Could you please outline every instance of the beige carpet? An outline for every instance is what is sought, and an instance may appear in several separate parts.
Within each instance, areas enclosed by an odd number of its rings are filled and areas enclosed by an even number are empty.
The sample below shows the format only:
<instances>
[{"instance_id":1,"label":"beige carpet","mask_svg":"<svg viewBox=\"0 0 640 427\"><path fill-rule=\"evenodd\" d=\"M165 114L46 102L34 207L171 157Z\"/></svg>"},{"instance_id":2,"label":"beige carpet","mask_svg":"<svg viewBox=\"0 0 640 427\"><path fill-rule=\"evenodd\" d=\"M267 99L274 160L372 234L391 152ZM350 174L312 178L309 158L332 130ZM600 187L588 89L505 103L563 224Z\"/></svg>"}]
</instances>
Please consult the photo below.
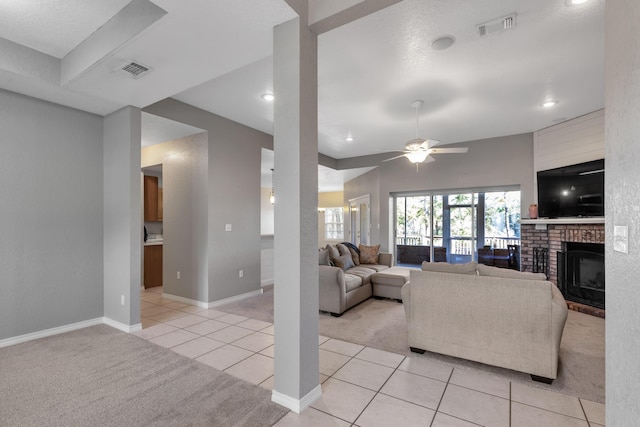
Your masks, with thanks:
<instances>
[{"instance_id":1,"label":"beige carpet","mask_svg":"<svg viewBox=\"0 0 640 427\"><path fill-rule=\"evenodd\" d=\"M423 357L462 369L476 368L495 376L521 383L603 403L605 402L605 320L570 310L561 342L559 374L557 379L550 385L531 381L527 374L433 353L424 353ZM406 325L402 304L388 300L369 299L348 311L338 318L323 314L319 314L319 331L322 335L401 354L409 354ZM265 321L273 322L273 290L269 289L263 294L218 307L219 310Z\"/></svg>"},{"instance_id":2,"label":"beige carpet","mask_svg":"<svg viewBox=\"0 0 640 427\"><path fill-rule=\"evenodd\" d=\"M272 426L289 411L270 401L270 392L132 335L123 333L104 324L0 349L0 425L4 427L13 426L257 426Z\"/></svg>"}]
</instances>

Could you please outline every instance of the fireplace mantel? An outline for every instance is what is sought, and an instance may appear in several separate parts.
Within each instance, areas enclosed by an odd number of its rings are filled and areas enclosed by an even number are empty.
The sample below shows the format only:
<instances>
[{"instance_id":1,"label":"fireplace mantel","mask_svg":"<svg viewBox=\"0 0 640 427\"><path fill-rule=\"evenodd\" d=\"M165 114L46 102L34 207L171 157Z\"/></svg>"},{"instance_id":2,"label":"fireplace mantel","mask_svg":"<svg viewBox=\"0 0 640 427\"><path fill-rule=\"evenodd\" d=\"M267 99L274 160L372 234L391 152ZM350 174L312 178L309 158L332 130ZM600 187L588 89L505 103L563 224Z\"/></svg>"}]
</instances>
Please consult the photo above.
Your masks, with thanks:
<instances>
[{"instance_id":1,"label":"fireplace mantel","mask_svg":"<svg viewBox=\"0 0 640 427\"><path fill-rule=\"evenodd\" d=\"M605 217L566 217L564 218L549 218L527 219L521 219L521 224L605 224Z\"/></svg>"}]
</instances>

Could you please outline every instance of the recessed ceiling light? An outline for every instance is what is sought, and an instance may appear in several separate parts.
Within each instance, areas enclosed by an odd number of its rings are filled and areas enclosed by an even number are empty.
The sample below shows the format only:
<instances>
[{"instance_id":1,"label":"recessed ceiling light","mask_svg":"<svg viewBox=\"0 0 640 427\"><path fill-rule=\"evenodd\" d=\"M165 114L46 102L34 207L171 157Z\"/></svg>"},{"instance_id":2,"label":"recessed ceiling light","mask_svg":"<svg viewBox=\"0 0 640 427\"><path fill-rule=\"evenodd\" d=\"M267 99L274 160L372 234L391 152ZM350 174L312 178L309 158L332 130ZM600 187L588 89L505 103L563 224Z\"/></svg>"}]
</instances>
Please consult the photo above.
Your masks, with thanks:
<instances>
[{"instance_id":1,"label":"recessed ceiling light","mask_svg":"<svg viewBox=\"0 0 640 427\"><path fill-rule=\"evenodd\" d=\"M349 142L353 142L354 140L354 138L350 135L346 137L346 141Z\"/></svg>"},{"instance_id":2,"label":"recessed ceiling light","mask_svg":"<svg viewBox=\"0 0 640 427\"><path fill-rule=\"evenodd\" d=\"M272 93L268 92L261 94L261 98L266 101L273 101L275 97L274 96Z\"/></svg>"},{"instance_id":3,"label":"recessed ceiling light","mask_svg":"<svg viewBox=\"0 0 640 427\"><path fill-rule=\"evenodd\" d=\"M430 45L432 49L437 50L443 50L447 49L452 46L455 42L455 38L452 36L443 36L433 40Z\"/></svg>"},{"instance_id":4,"label":"recessed ceiling light","mask_svg":"<svg viewBox=\"0 0 640 427\"><path fill-rule=\"evenodd\" d=\"M556 105L557 103L558 102L551 100L547 100L549 101L546 101L541 105L545 108L550 108Z\"/></svg>"},{"instance_id":5,"label":"recessed ceiling light","mask_svg":"<svg viewBox=\"0 0 640 427\"><path fill-rule=\"evenodd\" d=\"M590 0L570 0L570 4L575 5L583 4L589 1Z\"/></svg>"}]
</instances>

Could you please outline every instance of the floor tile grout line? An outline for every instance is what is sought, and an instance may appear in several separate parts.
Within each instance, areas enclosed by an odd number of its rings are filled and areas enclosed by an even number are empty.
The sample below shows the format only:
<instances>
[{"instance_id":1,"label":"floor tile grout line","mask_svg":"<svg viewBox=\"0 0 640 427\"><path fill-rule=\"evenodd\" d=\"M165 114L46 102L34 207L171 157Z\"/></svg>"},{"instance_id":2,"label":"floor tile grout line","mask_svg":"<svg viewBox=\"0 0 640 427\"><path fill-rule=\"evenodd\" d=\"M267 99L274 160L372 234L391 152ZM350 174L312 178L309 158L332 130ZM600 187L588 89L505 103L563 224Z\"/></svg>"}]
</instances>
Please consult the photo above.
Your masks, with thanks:
<instances>
[{"instance_id":1,"label":"floor tile grout line","mask_svg":"<svg viewBox=\"0 0 640 427\"><path fill-rule=\"evenodd\" d=\"M358 416L354 422L344 421L352 425L356 425L356 421L369 406L378 394L382 394L402 401L429 409L432 409L396 397L387 395L386 393L382 393L381 391L384 386L395 373L399 370L412 374L411 372L399 369L400 365L410 356L403 355L399 353L389 352L390 353L399 355L403 357L402 361L394 368L392 373L378 390L379 391L372 390L366 387L336 378L334 375L348 363L354 359L361 361L368 362L380 366L391 368L391 366L356 357L367 348L370 348L375 350L386 351L372 347L364 346L359 351L352 356L347 354L340 353L335 351L324 349L322 350L350 358L330 375L326 378L325 382L330 378L360 387L366 390L372 391L375 393L373 397ZM183 311L180 308L176 309L170 308L164 312L175 311L183 313L186 315L193 315L201 317L206 320L186 327L180 327L169 324L166 320L162 321L158 321L145 316L145 318L155 323L155 324L148 327L157 326L155 325L164 324L171 327L176 328L176 330L155 336L152 338L142 338L148 341L155 339L179 330L184 330L199 336L169 348L170 350L174 348L203 337L218 341L208 336L210 334L202 335L186 330L186 328L205 322L208 320L215 320L218 318L209 318L204 316L200 316L197 314L207 309L196 312ZM561 395L578 399L584 418L580 418L544 408L531 404L513 401L512 388L512 382L509 380L509 396L508 400L510 404L509 407L509 425L512 425L512 407L514 402L530 407L549 412L562 416L564 416L581 421L586 421L588 425L592 425L588 418L581 398L560 393ZM228 345L254 353L246 357L221 371L223 372L249 358L256 354L261 354L260 351L254 351L235 346L233 343L247 336L245 336L229 343L225 343L221 341L224 345L218 348L221 348ZM453 384L451 380L454 368L452 366L452 370L448 380L446 382L445 388L439 401L438 406L434 413L434 417L431 424L433 423L438 412L445 394L448 388L449 384ZM228 324L222 330L227 328L230 326L237 326L252 332L248 336L267 328L271 327L273 323L270 325L258 330L251 329L238 326L238 323L242 323L242 321L234 323L221 322ZM156 302L147 301L141 298L145 303L150 304L155 307L148 307L146 308L165 307L172 302L161 303L161 302L156 303ZM458 386L473 391L500 398L500 396L471 388L463 386ZM331 340L341 341L361 346L360 344L352 343L334 338L330 337L326 337L328 338L323 344ZM426 378L442 382L441 380L425 375L413 374ZM222 317L229 314L239 316L233 313L228 313L221 310L216 310L226 314L217 317ZM319 411L335 418L343 419L320 410ZM211 351L197 357L201 357L218 349L216 349ZM263 383L273 377L272 375L260 383ZM241 316L239 317L246 317L245 321L253 318L250 317ZM185 316L180 316L174 319L170 319L169 321L177 319ZM455 418L462 419L453 415L446 414ZM264 356L273 359L271 356L263 355ZM159 293L150 292L155 295ZM195 357L190 359L195 360ZM267 335L274 335L264 333ZM325 374L318 373L325 376ZM162 346L159 347L168 348ZM445 414L447 413L443 412L441 413Z\"/></svg>"},{"instance_id":2,"label":"floor tile grout line","mask_svg":"<svg viewBox=\"0 0 640 427\"><path fill-rule=\"evenodd\" d=\"M443 400L453 374L455 368L452 368L448 378L445 384L445 387L439 400L434 415L430 424L430 427L432 426L435 421L435 419L441 405L442 401Z\"/></svg>"},{"instance_id":3,"label":"floor tile grout line","mask_svg":"<svg viewBox=\"0 0 640 427\"><path fill-rule=\"evenodd\" d=\"M509 382L509 427L512 427L512 413L513 415L512 409L513 405L512 394L512 384L510 380Z\"/></svg>"},{"instance_id":4,"label":"floor tile grout line","mask_svg":"<svg viewBox=\"0 0 640 427\"><path fill-rule=\"evenodd\" d=\"M535 405L512 400L512 403L516 402L515 403L529 407L544 411L563 416L573 419L583 421L585 421L590 422L587 418L585 412L585 417L584 419L575 417L576 416L567 415L567 414L544 408ZM584 411L581 404L581 409Z\"/></svg>"}]
</instances>

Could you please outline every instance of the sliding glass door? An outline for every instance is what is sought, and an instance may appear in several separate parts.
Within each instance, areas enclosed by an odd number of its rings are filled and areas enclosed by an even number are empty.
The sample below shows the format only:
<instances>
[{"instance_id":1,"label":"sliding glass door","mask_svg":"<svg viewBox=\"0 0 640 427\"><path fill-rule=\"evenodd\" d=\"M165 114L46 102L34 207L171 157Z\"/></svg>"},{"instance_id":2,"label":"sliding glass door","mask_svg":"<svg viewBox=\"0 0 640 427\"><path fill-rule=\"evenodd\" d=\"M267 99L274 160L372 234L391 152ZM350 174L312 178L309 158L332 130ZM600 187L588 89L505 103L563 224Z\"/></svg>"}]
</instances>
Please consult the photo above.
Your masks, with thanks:
<instances>
[{"instance_id":1,"label":"sliding glass door","mask_svg":"<svg viewBox=\"0 0 640 427\"><path fill-rule=\"evenodd\" d=\"M478 248L489 247L506 248L510 245L519 245L520 190L505 189L504 191L478 191L447 193L435 193L399 194L394 196L394 223L396 264L417 266L423 261L464 263L478 259Z\"/></svg>"}]
</instances>

